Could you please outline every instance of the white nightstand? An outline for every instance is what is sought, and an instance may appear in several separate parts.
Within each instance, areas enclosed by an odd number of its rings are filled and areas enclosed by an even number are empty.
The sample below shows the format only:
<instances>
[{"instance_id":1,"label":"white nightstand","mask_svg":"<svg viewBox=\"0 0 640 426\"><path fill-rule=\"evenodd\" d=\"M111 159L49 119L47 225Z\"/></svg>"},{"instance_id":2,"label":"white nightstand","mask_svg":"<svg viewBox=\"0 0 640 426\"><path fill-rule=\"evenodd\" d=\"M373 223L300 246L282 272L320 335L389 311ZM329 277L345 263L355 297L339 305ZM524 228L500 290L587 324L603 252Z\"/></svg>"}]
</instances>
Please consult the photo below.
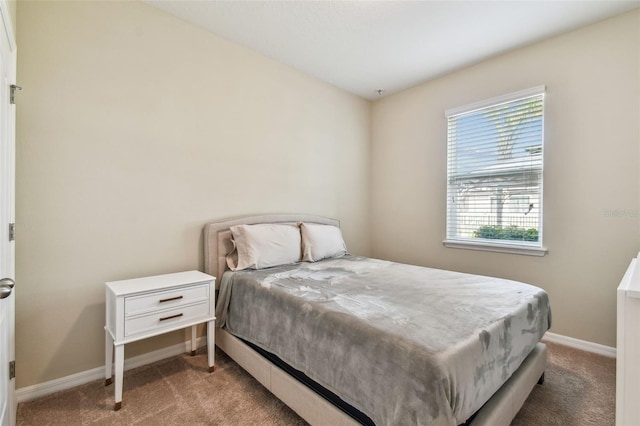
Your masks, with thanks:
<instances>
[{"instance_id":1,"label":"white nightstand","mask_svg":"<svg viewBox=\"0 0 640 426\"><path fill-rule=\"evenodd\" d=\"M106 282L105 370L105 385L112 384L112 354L115 346L115 410L121 409L124 357L124 344L191 326L191 354L195 355L196 345L196 325L207 321L207 337L209 373L214 370L215 324L215 277L196 271L178 273L111 282Z\"/></svg>"}]
</instances>

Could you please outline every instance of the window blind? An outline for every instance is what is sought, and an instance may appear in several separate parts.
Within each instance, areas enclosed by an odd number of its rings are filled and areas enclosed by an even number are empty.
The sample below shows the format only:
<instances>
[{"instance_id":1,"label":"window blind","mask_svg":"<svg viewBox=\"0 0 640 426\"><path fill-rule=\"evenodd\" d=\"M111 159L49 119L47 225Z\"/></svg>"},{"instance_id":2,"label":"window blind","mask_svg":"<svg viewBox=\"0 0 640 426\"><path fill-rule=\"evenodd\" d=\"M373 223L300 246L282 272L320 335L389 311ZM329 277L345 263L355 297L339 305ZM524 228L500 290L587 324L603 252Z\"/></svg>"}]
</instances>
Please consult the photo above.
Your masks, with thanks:
<instances>
[{"instance_id":1,"label":"window blind","mask_svg":"<svg viewBox=\"0 0 640 426\"><path fill-rule=\"evenodd\" d=\"M544 103L544 87L539 87L451 110L446 111L448 129L447 172L447 240L494 242L538 246L542 245L543 131Z\"/></svg>"}]
</instances>

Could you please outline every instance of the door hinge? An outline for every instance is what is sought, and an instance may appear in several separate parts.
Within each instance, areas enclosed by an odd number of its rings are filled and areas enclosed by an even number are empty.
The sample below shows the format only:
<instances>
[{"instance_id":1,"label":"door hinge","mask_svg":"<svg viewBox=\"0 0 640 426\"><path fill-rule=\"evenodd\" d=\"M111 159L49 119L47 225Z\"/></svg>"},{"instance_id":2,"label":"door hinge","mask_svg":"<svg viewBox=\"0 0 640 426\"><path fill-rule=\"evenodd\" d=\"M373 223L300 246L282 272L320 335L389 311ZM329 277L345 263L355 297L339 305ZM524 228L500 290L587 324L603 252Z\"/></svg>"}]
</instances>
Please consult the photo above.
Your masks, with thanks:
<instances>
[{"instance_id":1,"label":"door hinge","mask_svg":"<svg viewBox=\"0 0 640 426\"><path fill-rule=\"evenodd\" d=\"M15 94L16 90L21 91L22 89L23 88L14 84L13 84L11 85L10 86L10 104L15 104Z\"/></svg>"},{"instance_id":2,"label":"door hinge","mask_svg":"<svg viewBox=\"0 0 640 426\"><path fill-rule=\"evenodd\" d=\"M9 241L14 241L15 239L15 223L9 223Z\"/></svg>"},{"instance_id":3,"label":"door hinge","mask_svg":"<svg viewBox=\"0 0 640 426\"><path fill-rule=\"evenodd\" d=\"M15 378L15 360L9 362L9 380Z\"/></svg>"}]
</instances>

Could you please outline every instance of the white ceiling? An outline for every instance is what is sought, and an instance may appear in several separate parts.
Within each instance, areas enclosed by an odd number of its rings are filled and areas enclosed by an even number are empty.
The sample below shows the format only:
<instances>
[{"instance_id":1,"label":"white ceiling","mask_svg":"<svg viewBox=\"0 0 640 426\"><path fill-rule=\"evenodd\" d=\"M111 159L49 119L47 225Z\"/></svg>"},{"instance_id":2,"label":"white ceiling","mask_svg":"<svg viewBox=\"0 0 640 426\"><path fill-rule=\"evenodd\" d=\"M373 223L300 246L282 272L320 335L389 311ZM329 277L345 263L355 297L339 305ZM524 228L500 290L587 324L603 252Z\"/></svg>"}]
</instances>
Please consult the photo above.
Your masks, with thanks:
<instances>
[{"instance_id":1,"label":"white ceiling","mask_svg":"<svg viewBox=\"0 0 640 426\"><path fill-rule=\"evenodd\" d=\"M640 1L589 0L571 1L564 0L546 1L345 1L332 0L316 1L275 1L142 0L147 4L159 8L231 41L238 43L338 87L367 99L378 99L377 89L384 89L383 95L392 94L438 76L502 53L639 7Z\"/></svg>"}]
</instances>

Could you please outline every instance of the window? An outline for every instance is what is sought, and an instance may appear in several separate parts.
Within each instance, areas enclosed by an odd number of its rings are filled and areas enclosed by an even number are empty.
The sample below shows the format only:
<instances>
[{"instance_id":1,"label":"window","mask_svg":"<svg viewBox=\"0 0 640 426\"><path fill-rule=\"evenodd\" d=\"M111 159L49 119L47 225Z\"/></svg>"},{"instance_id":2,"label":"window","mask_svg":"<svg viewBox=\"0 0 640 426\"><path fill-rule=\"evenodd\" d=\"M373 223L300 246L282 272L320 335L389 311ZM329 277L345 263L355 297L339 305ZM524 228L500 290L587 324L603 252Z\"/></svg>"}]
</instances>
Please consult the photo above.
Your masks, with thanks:
<instances>
[{"instance_id":1,"label":"window","mask_svg":"<svg viewBox=\"0 0 640 426\"><path fill-rule=\"evenodd\" d=\"M542 246L542 215L544 86L542 86L446 111L448 131L447 174L447 236L444 242L447 247L465 248L536 255L543 255L546 251Z\"/></svg>"}]
</instances>

